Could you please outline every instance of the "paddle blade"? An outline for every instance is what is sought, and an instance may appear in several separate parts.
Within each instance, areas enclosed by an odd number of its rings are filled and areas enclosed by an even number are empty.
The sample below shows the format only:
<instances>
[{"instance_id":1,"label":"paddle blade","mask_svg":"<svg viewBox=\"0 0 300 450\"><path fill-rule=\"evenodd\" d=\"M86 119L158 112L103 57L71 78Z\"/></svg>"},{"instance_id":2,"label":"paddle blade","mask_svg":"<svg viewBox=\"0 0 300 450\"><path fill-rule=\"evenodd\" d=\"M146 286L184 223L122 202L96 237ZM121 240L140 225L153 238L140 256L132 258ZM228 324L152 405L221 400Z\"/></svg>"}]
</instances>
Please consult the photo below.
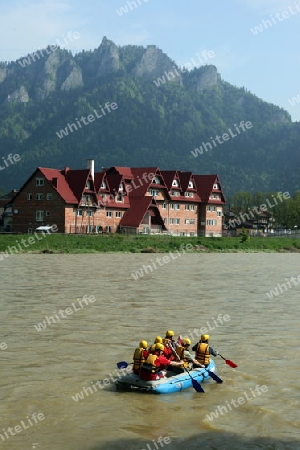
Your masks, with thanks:
<instances>
[{"instance_id":1,"label":"paddle blade","mask_svg":"<svg viewBox=\"0 0 300 450\"><path fill-rule=\"evenodd\" d=\"M235 368L239 366L237 365L233 362L230 360L225 360L225 363L231 367L231 368Z\"/></svg>"},{"instance_id":2,"label":"paddle blade","mask_svg":"<svg viewBox=\"0 0 300 450\"><path fill-rule=\"evenodd\" d=\"M199 393L203 393L205 392L201 385L194 379L192 377L192 384L194 389Z\"/></svg>"},{"instance_id":3,"label":"paddle blade","mask_svg":"<svg viewBox=\"0 0 300 450\"><path fill-rule=\"evenodd\" d=\"M128 363L126 361L122 361L117 363L117 367L120 369L124 369L128 367Z\"/></svg>"},{"instance_id":4,"label":"paddle blade","mask_svg":"<svg viewBox=\"0 0 300 450\"><path fill-rule=\"evenodd\" d=\"M207 373L208 371L210 377L216 381L216 382L220 384L223 383L223 380L214 373L214 372L207 370Z\"/></svg>"}]
</instances>

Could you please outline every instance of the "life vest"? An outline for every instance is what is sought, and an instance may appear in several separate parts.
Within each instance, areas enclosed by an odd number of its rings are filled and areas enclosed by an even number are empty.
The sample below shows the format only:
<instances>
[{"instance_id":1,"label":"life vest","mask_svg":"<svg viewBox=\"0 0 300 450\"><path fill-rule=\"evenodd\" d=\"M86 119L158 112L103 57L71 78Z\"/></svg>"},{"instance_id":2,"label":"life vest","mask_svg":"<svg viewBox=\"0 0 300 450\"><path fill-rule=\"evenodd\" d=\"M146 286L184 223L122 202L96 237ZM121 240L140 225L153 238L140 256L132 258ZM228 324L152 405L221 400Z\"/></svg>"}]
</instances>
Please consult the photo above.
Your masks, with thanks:
<instances>
[{"instance_id":1,"label":"life vest","mask_svg":"<svg viewBox=\"0 0 300 450\"><path fill-rule=\"evenodd\" d=\"M202 364L207 365L210 363L210 356L209 345L205 343L199 343L196 350L195 358L198 362Z\"/></svg>"},{"instance_id":2,"label":"life vest","mask_svg":"<svg viewBox=\"0 0 300 450\"><path fill-rule=\"evenodd\" d=\"M134 353L133 360L133 371L139 371L140 368L145 361L144 353L144 349L142 348L137 348Z\"/></svg>"},{"instance_id":3,"label":"life vest","mask_svg":"<svg viewBox=\"0 0 300 450\"><path fill-rule=\"evenodd\" d=\"M179 346L176 348L176 352L179 358L179 359L184 361L184 363L181 367L187 368L189 367L189 363L188 361L184 359L184 354L185 348L181 346Z\"/></svg>"},{"instance_id":4,"label":"life vest","mask_svg":"<svg viewBox=\"0 0 300 450\"><path fill-rule=\"evenodd\" d=\"M158 357L158 355L154 354L149 354L145 362L142 364L141 369L141 370L152 374L156 374L159 370L159 367L155 365L155 362Z\"/></svg>"},{"instance_id":5,"label":"life vest","mask_svg":"<svg viewBox=\"0 0 300 450\"><path fill-rule=\"evenodd\" d=\"M175 349L175 342L170 339L172 338L163 338L163 344L165 348L163 353L166 358L172 359L171 356L172 356L174 352L173 351L173 345Z\"/></svg>"}]
</instances>

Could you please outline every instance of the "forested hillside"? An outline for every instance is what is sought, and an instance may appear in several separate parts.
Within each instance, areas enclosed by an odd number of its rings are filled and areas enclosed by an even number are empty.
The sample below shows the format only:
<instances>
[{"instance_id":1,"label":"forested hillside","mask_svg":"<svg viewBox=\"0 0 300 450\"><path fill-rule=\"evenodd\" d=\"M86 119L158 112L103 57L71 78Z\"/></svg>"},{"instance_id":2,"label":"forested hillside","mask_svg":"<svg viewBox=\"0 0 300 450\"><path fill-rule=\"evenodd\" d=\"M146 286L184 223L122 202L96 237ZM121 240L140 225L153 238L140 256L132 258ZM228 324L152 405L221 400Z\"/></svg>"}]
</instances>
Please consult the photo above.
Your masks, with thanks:
<instances>
[{"instance_id":1,"label":"forested hillside","mask_svg":"<svg viewBox=\"0 0 300 450\"><path fill-rule=\"evenodd\" d=\"M254 96L244 88L235 87L222 80L215 67L210 65L200 67L182 73L174 62L158 48L151 46L146 48L134 46L117 47L114 43L104 38L100 46L92 52L83 52L74 56L68 51L59 49L35 58L27 54L26 65L21 57L19 61L0 64L0 161L4 161L10 153L20 155L21 161L7 165L0 173L0 188L7 190L20 187L37 166L83 168L86 158L95 158L96 170L113 165L123 166L157 166L163 169L180 169L202 174L218 172L227 195L240 191L288 191L292 194L300 188L298 169L300 165L300 123L292 123L287 112ZM107 102L116 103L117 107L98 118ZM94 120L88 121L79 119L93 114ZM251 127L243 128L238 124L251 122ZM206 152L203 143L211 143ZM221 138L225 133L230 137L226 139ZM62 129L67 131L59 137ZM157 87L158 77L162 80Z\"/></svg>"}]
</instances>

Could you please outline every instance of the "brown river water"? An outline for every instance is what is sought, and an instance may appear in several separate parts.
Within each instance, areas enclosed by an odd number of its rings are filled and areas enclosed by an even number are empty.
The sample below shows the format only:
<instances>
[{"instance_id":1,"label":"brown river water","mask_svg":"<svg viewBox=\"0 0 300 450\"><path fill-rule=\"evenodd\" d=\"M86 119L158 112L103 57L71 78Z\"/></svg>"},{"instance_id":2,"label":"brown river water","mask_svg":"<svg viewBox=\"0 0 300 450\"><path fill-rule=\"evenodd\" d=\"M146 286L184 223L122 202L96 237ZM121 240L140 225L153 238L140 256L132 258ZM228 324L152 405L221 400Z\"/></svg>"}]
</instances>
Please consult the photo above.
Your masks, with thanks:
<instances>
[{"instance_id":1,"label":"brown river water","mask_svg":"<svg viewBox=\"0 0 300 450\"><path fill-rule=\"evenodd\" d=\"M184 254L134 281L131 273L156 260L154 254L40 255L28 254L11 256L0 263L0 311L1 315L0 342L1 371L0 434L1 450L61 450L144 449L148 450L195 449L300 449L299 329L299 302L300 284L282 287L280 295L269 298L266 293L300 274L299 254L277 254L257 253L215 254ZM142 339L152 342L157 334L162 335L170 328L177 334L188 335L204 326L210 326L211 345L227 358L239 365L233 370L219 356L215 359L223 384L203 383L205 394L197 393L193 388L171 395L155 395L133 392L117 392L112 381L117 378L116 362L124 360L130 362L137 343ZM34 326L46 319L45 328L38 331ZM216 318L230 316L221 324ZM82 399L73 400L81 392ZM218 417L210 415L219 410Z\"/></svg>"}]
</instances>

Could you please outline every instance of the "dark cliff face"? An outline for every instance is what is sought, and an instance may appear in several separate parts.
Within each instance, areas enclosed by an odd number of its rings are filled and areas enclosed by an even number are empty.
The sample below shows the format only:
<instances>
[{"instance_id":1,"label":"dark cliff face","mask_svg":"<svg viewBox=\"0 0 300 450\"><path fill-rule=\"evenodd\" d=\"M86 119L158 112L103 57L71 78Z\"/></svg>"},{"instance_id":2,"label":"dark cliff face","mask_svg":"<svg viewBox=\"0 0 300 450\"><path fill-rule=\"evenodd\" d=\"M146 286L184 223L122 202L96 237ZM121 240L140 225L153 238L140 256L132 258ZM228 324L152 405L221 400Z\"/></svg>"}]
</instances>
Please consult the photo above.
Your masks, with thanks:
<instances>
[{"instance_id":1,"label":"dark cliff face","mask_svg":"<svg viewBox=\"0 0 300 450\"><path fill-rule=\"evenodd\" d=\"M55 91L70 91L84 86L88 80L97 80L108 75L120 72L136 77L154 80L162 76L166 73L173 73L170 81L183 84L181 73L177 71L178 67L168 56L155 46L150 45L133 61L131 69L126 71L126 56L122 58L120 54L120 48L110 40L104 37L99 47L82 59L73 56L70 52L58 48L52 51L50 47L40 50L21 58L17 61L0 68L0 100L14 102L27 102L31 99L41 101Z\"/></svg>"},{"instance_id":2,"label":"dark cliff face","mask_svg":"<svg viewBox=\"0 0 300 450\"><path fill-rule=\"evenodd\" d=\"M182 84L182 77L177 65L164 53L154 45L149 45L145 51L141 59L136 64L132 72L135 76L153 80L165 76L166 73L172 72L172 75L169 77L171 82L176 82Z\"/></svg>"}]
</instances>

